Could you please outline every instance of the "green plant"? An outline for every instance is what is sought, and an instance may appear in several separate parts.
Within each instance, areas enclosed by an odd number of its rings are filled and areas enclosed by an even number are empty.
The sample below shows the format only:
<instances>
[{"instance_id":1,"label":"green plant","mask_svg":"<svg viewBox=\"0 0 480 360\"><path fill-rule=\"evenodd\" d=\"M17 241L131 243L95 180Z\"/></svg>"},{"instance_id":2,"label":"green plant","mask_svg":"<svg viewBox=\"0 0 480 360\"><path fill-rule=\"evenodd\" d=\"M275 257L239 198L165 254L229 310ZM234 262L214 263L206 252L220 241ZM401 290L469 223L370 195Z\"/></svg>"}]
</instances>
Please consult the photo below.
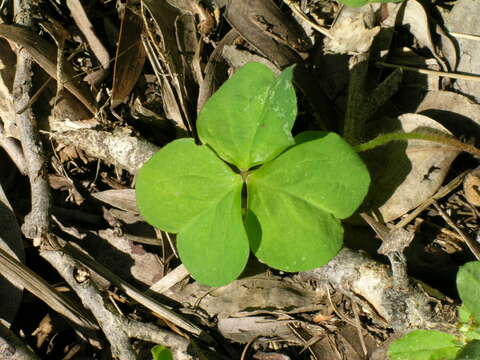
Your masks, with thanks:
<instances>
[{"instance_id":1,"label":"green plant","mask_svg":"<svg viewBox=\"0 0 480 360\"><path fill-rule=\"evenodd\" d=\"M178 139L165 146L140 169L137 179L136 192L138 207L147 221L158 228L177 234L177 247L180 258L195 279L211 286L225 285L238 277L244 269L251 249L258 259L274 268L292 272L312 269L323 265L333 258L342 246L343 230L340 220L351 216L363 200L368 190L370 178L366 167L352 147L337 134L325 132L304 132L293 138L291 132L297 113L295 92L292 83L293 67L289 67L277 77L263 64L250 63L238 70L208 101L200 112L197 122L197 129L201 145L197 145L193 139Z\"/></svg>"},{"instance_id":2,"label":"green plant","mask_svg":"<svg viewBox=\"0 0 480 360\"><path fill-rule=\"evenodd\" d=\"M153 360L173 360L173 357L171 351L167 348L161 345L156 345L151 349L152 357L153 355Z\"/></svg>"},{"instance_id":3,"label":"green plant","mask_svg":"<svg viewBox=\"0 0 480 360\"><path fill-rule=\"evenodd\" d=\"M470 262L461 267L457 275L457 288L461 299L463 303L459 310L458 336L434 330L418 330L410 332L401 338L393 342L389 347L388 354L390 360L467 360L480 359L480 262Z\"/></svg>"},{"instance_id":4,"label":"green plant","mask_svg":"<svg viewBox=\"0 0 480 360\"><path fill-rule=\"evenodd\" d=\"M352 7L360 7L370 3L380 3L397 2L401 2L405 0L340 0L338 1L342 3L345 5Z\"/></svg>"}]
</instances>

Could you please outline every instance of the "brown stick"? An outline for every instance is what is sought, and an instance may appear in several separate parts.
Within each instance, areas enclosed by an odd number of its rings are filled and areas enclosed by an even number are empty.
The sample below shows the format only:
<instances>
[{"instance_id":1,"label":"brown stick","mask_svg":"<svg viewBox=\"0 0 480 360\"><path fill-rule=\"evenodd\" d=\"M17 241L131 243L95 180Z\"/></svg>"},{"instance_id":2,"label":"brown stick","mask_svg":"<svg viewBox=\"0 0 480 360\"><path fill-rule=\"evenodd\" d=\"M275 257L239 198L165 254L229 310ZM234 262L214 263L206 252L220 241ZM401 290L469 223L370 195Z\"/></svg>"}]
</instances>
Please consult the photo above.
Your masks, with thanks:
<instances>
[{"instance_id":1,"label":"brown stick","mask_svg":"<svg viewBox=\"0 0 480 360\"><path fill-rule=\"evenodd\" d=\"M51 204L49 185L47 179L45 157L41 139L37 130L37 126L35 117L31 108L27 108L23 113L17 115L16 122L20 132L21 141L31 188L31 211L26 217L22 227L22 231L27 238L34 239L41 239L45 238L49 228L49 212ZM16 110L17 111L25 107L30 102L30 94L32 87L32 68L33 60L25 49L19 49L17 56L17 61L16 70L13 87L13 94ZM18 24L28 27L32 25L31 15L32 9L32 3L28 0L15 0L14 4L15 8L15 16Z\"/></svg>"}]
</instances>

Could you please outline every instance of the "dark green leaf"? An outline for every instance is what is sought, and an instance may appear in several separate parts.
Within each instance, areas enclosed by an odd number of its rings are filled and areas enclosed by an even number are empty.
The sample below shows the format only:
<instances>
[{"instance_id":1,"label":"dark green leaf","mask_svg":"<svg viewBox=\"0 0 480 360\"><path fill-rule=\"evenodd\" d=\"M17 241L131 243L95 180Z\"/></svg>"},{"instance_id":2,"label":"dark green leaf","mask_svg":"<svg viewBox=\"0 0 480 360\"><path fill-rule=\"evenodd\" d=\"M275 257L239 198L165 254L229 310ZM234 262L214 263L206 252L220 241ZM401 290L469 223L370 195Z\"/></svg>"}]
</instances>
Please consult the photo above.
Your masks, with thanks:
<instances>
[{"instance_id":1,"label":"dark green leaf","mask_svg":"<svg viewBox=\"0 0 480 360\"><path fill-rule=\"evenodd\" d=\"M470 311L477 321L480 321L480 262L475 261L467 263L461 267L457 274L457 289L465 307Z\"/></svg>"},{"instance_id":2,"label":"dark green leaf","mask_svg":"<svg viewBox=\"0 0 480 360\"><path fill-rule=\"evenodd\" d=\"M465 345L461 351L458 354L455 359L456 360L476 360L480 359L480 341L478 340L473 340Z\"/></svg>"}]
</instances>

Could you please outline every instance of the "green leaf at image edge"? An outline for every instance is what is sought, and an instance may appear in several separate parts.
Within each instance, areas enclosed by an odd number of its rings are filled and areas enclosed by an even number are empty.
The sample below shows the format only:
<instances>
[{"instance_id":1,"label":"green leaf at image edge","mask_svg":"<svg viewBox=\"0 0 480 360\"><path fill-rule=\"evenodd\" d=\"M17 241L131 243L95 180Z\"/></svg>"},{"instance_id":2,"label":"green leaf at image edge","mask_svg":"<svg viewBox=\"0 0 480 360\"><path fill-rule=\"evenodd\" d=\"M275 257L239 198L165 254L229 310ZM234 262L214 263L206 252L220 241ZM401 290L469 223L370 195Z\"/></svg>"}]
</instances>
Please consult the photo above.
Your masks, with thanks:
<instances>
[{"instance_id":1,"label":"green leaf at image edge","mask_svg":"<svg viewBox=\"0 0 480 360\"><path fill-rule=\"evenodd\" d=\"M388 356L390 360L454 360L461 347L455 336L435 330L417 330L409 333L391 343L388 350Z\"/></svg>"},{"instance_id":2,"label":"green leaf at image edge","mask_svg":"<svg viewBox=\"0 0 480 360\"><path fill-rule=\"evenodd\" d=\"M480 359L480 341L478 340L473 340L466 344L457 355L455 359L456 360L476 360Z\"/></svg>"},{"instance_id":3,"label":"green leaf at image edge","mask_svg":"<svg viewBox=\"0 0 480 360\"><path fill-rule=\"evenodd\" d=\"M179 139L168 144L153 156L140 170L137 176L136 192L137 204L142 214L149 223L163 230L178 234L177 239L177 246L181 260L194 278L200 282L212 286L225 285L238 277L245 267L249 253L249 246L241 214L241 193L243 182L240 176L236 174L206 146L197 146L192 139Z\"/></svg>"},{"instance_id":4,"label":"green leaf at image edge","mask_svg":"<svg viewBox=\"0 0 480 360\"><path fill-rule=\"evenodd\" d=\"M161 345L156 345L151 349L152 357L153 355L153 360L173 360L173 357L171 351L167 348Z\"/></svg>"},{"instance_id":5,"label":"green leaf at image edge","mask_svg":"<svg viewBox=\"0 0 480 360\"><path fill-rule=\"evenodd\" d=\"M372 3L396 3L406 1L404 0L338 0L342 3L347 6L354 7L359 7Z\"/></svg>"},{"instance_id":6,"label":"green leaf at image edge","mask_svg":"<svg viewBox=\"0 0 480 360\"><path fill-rule=\"evenodd\" d=\"M476 320L478 322L480 322L480 261L475 261L464 264L458 271L456 280L458 292L464 306L469 310Z\"/></svg>"},{"instance_id":7,"label":"green leaf at image edge","mask_svg":"<svg viewBox=\"0 0 480 360\"><path fill-rule=\"evenodd\" d=\"M249 63L241 68L211 96L199 113L197 124L198 133L202 142L211 146L222 159L234 165L241 170L247 170L252 167L266 162L274 158L285 149L294 144L291 132L297 114L296 95L292 84L293 72L293 67L286 68L277 79L273 72L263 64L257 63Z\"/></svg>"},{"instance_id":8,"label":"green leaf at image edge","mask_svg":"<svg viewBox=\"0 0 480 360\"><path fill-rule=\"evenodd\" d=\"M258 258L273 268L291 272L309 270L323 265L332 259L341 247L343 239L343 229L339 219L349 217L358 207L367 193L370 181L368 170L358 155L347 142L335 133L310 132L297 136L300 144L290 149L251 174L247 179L248 205L246 225L252 250Z\"/></svg>"}]
</instances>

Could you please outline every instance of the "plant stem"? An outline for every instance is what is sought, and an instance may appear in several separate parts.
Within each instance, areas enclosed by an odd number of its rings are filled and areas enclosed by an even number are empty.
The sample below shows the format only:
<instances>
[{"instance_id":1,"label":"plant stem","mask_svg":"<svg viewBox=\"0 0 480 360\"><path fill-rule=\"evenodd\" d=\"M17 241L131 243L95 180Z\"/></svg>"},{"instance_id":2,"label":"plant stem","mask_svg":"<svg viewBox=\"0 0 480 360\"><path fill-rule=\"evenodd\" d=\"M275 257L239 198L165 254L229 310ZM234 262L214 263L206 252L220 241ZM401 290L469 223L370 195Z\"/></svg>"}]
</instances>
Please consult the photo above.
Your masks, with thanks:
<instances>
[{"instance_id":1,"label":"plant stem","mask_svg":"<svg viewBox=\"0 0 480 360\"><path fill-rule=\"evenodd\" d=\"M387 134L381 135L365 143L357 145L353 148L358 152L366 151L393 141L418 140L430 141L450 146L464 152L469 153L478 158L480 158L480 150L474 146L469 144L466 144L450 136L431 133L423 132L412 132L408 133L400 132L396 132Z\"/></svg>"}]
</instances>

